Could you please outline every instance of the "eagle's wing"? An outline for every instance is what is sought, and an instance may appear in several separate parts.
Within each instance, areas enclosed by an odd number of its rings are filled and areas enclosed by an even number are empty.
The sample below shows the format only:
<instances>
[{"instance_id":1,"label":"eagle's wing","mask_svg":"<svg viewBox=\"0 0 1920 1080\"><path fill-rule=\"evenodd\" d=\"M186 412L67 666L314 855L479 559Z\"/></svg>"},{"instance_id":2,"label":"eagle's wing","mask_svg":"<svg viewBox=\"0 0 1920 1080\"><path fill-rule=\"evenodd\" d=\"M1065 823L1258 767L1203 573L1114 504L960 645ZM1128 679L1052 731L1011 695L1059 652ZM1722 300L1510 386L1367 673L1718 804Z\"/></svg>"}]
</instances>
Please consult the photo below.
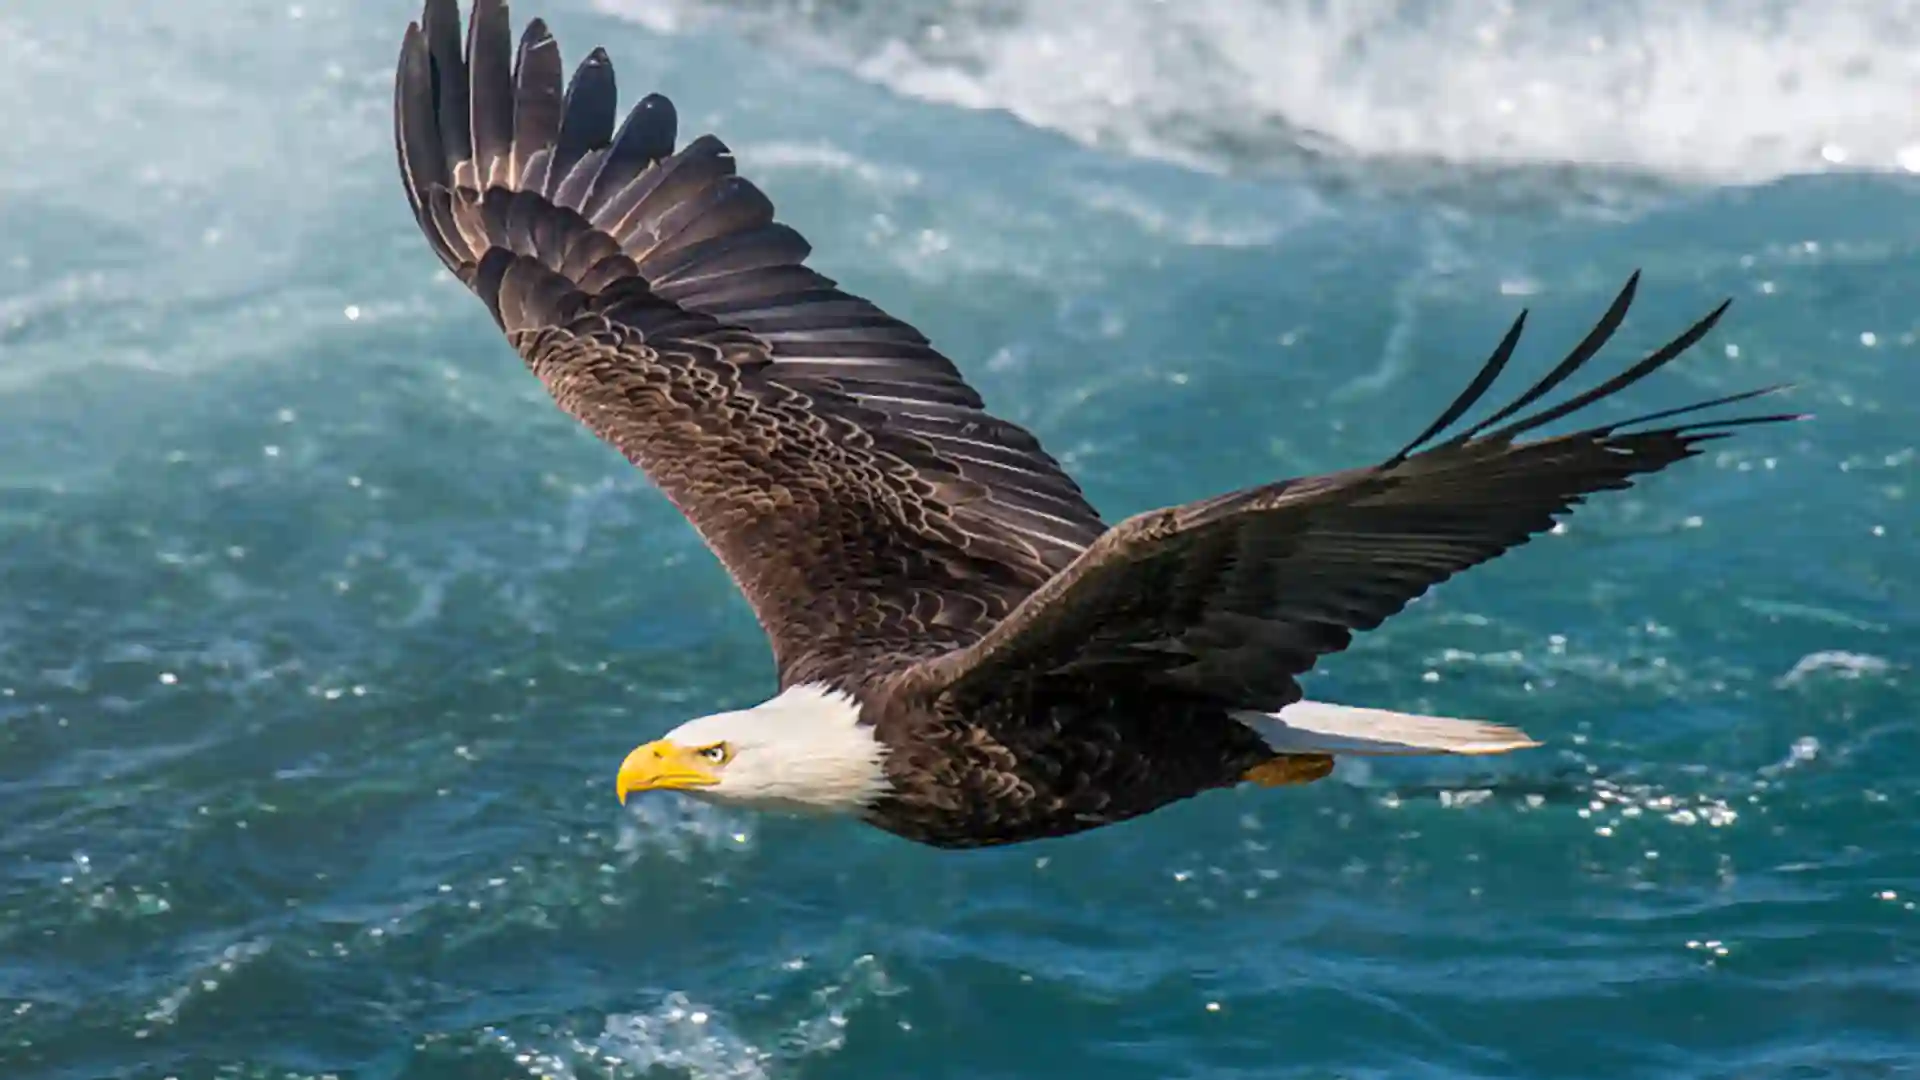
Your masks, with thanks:
<instances>
[{"instance_id":1,"label":"eagle's wing","mask_svg":"<svg viewBox=\"0 0 1920 1080\"><path fill-rule=\"evenodd\" d=\"M604 51L590 53L565 86L558 45L540 20L528 25L515 50L504 0L476 0L463 47L457 0L427 0L422 20L407 29L396 72L395 134L400 170L417 221L440 259L486 303L516 349L562 407L624 453L678 506L738 582L771 639L784 682L831 677L872 653L949 649L974 639L1105 530L1074 482L1026 430L984 412L979 396L917 330L802 265L810 249L711 135L674 152L676 113L663 96L642 98L617 131L614 74Z\"/></svg>"},{"instance_id":2,"label":"eagle's wing","mask_svg":"<svg viewBox=\"0 0 1920 1080\"><path fill-rule=\"evenodd\" d=\"M1758 396L1773 386L1533 442L1515 438L1622 389L1673 359L1706 335L1726 304L1628 370L1558 405L1498 426L1539 399L1590 360L1623 319L1638 279L1636 274L1601 321L1560 365L1513 403L1439 444L1415 451L1461 417L1483 396L1513 352L1525 313L1460 397L1414 442L1376 466L1264 485L1133 517L1115 526L978 642L899 673L904 685L963 696L999 690L1052 674L1106 670L1180 686L1238 708L1276 711L1301 697L1297 677L1443 580L1528 541L1593 492L1630 487L1633 477L1669 466L1740 425L1791 419L1787 416L1751 416L1638 430L1628 428Z\"/></svg>"}]
</instances>

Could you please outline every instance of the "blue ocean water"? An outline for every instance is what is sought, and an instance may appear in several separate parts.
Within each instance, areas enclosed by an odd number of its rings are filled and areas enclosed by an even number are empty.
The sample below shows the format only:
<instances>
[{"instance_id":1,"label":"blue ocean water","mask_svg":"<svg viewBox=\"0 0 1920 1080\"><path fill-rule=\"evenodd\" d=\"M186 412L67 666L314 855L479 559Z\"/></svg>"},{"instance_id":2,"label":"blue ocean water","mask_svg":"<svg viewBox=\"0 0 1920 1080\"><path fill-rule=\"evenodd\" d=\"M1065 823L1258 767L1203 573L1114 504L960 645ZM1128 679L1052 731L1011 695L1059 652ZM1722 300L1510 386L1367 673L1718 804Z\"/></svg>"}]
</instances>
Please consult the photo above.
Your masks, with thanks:
<instances>
[{"instance_id":1,"label":"blue ocean water","mask_svg":"<svg viewBox=\"0 0 1920 1080\"><path fill-rule=\"evenodd\" d=\"M1920 444L1920 7L1910 3L1532 4L1274 0L756 0L518 0L515 18L548 17L570 59L605 44L629 99L655 87L676 97L686 133L716 130L816 248L814 264L926 330L1000 412L1036 430L1111 518L1260 481L1372 461L1400 446L1459 390L1523 305L1533 311L1516 366L1539 373L1582 335L1636 266L1642 296L1610 355L1622 365L1729 295L1734 308L1696 353L1606 408L1622 414L1785 379L1812 422L1750 432L1633 490L1596 498L1560 532L1455 580L1321 668L1317 697L1521 723L1548 746L1495 761L1351 765L1311 788L1221 793L1071 840L959 854L921 849L864 828L720 812L665 796L616 805L611 775L627 749L690 716L757 702L774 688L764 641L725 574L643 478L552 406L473 299L438 268L408 216L389 147L391 65L414 6L402 0L9 0L0 20L0 584L0 1072L10 1078L398 1077L1854 1078L1920 1075L1920 718L1916 444Z\"/></svg>"}]
</instances>

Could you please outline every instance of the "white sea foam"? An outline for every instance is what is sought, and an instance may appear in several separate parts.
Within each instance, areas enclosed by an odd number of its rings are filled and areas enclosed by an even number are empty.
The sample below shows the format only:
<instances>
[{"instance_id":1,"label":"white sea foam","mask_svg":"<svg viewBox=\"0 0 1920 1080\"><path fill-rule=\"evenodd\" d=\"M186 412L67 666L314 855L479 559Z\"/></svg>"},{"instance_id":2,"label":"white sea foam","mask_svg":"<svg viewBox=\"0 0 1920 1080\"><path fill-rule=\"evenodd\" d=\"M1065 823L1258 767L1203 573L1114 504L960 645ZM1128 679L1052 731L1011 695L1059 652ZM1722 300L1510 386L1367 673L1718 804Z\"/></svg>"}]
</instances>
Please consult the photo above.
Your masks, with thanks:
<instances>
[{"instance_id":1,"label":"white sea foam","mask_svg":"<svg viewBox=\"0 0 1920 1080\"><path fill-rule=\"evenodd\" d=\"M1855 680L1887 673L1894 667L1888 660L1877 656L1840 650L1825 650L1807 654L1797 661L1788 672L1775 680L1775 687L1792 686L1816 677L1828 677L1846 680Z\"/></svg>"},{"instance_id":2,"label":"white sea foam","mask_svg":"<svg viewBox=\"0 0 1920 1080\"><path fill-rule=\"evenodd\" d=\"M784 980L795 986L812 986L797 1009L789 1009L785 1025L765 1032L759 1040L742 1031L726 1008L693 1000L685 991L669 991L654 1007L606 1016L603 1030L594 1035L549 1029L534 1038L523 1038L496 1027L483 1032L486 1041L515 1060L531 1075L551 1080L598 1076L636 1080L666 1072L699 1080L764 1080L789 1073L793 1062L832 1054L844 1047L850 1015L874 999L892 996L900 992L875 957L862 953L825 981L802 959L781 964Z\"/></svg>"},{"instance_id":3,"label":"white sea foam","mask_svg":"<svg viewBox=\"0 0 1920 1080\"><path fill-rule=\"evenodd\" d=\"M1623 0L1600 9L1570 0L1446 0L1418 5L1399 0L1002 0L820 5L810 0L594 0L598 7L667 33L718 23L763 36L909 96L972 108L996 108L1088 143L1207 168L1269 164L1312 151L1480 164L1561 162L1641 170L1687 180L1745 182L1833 169L1920 170L1920 2L1905 0L1723 0L1702 6Z\"/></svg>"}]
</instances>

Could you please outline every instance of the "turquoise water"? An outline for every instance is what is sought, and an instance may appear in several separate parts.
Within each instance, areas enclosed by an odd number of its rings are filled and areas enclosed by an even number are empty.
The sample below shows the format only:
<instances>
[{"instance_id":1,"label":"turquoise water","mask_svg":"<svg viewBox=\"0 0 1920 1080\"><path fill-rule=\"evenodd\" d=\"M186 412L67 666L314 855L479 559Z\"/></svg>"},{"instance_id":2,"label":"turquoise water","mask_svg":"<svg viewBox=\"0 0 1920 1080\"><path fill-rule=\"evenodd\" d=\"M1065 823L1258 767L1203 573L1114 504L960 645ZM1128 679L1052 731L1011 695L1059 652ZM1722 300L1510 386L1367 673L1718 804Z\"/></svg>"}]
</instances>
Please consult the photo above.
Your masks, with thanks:
<instances>
[{"instance_id":1,"label":"turquoise water","mask_svg":"<svg viewBox=\"0 0 1920 1080\"><path fill-rule=\"evenodd\" d=\"M1620 365L1731 295L1730 315L1694 355L1623 396L1619 415L1785 379L1812 422L1750 432L1629 492L1601 496L1556 534L1452 582L1321 669L1316 697L1518 722L1549 745L1493 762L1393 761L1298 790L1226 792L1066 841L959 854L920 849L862 827L753 817L657 797L617 806L612 772L627 749L690 716L757 702L773 690L764 642L729 581L662 496L547 401L473 299L441 272L408 217L389 147L390 66L413 5L385 0L23 0L0 11L0 478L0 1068L7 1077L358 1077L1866 1078L1920 1073L1920 727L1912 666L1920 630L1916 448L1920 434L1920 123L1910 15L1897 4L1586 7L1272 3L714 4L519 0L515 19L549 16L570 59L607 45L628 98L656 86L677 97L685 131L717 130L817 249L815 264L926 330L999 411L1038 432L1110 518L1262 480L1362 463L1395 450L1457 392L1523 305L1534 312L1515 366L1543 372L1641 266L1641 298L1610 355Z\"/></svg>"}]
</instances>

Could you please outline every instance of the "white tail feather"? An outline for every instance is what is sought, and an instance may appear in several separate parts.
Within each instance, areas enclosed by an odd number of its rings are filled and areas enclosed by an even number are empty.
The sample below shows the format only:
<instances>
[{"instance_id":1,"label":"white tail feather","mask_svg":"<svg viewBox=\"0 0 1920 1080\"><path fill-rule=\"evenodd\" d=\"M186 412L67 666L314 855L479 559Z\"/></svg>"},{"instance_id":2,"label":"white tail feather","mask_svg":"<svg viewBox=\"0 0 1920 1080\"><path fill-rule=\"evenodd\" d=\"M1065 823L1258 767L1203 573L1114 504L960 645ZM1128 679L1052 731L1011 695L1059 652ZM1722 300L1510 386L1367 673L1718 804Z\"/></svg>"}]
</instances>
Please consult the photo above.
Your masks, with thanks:
<instances>
[{"instance_id":1,"label":"white tail feather","mask_svg":"<svg viewBox=\"0 0 1920 1080\"><path fill-rule=\"evenodd\" d=\"M1302 700L1286 707L1279 713L1240 711L1231 715L1257 732L1276 753L1373 755L1494 754L1540 746L1520 729L1478 721L1412 714Z\"/></svg>"}]
</instances>

